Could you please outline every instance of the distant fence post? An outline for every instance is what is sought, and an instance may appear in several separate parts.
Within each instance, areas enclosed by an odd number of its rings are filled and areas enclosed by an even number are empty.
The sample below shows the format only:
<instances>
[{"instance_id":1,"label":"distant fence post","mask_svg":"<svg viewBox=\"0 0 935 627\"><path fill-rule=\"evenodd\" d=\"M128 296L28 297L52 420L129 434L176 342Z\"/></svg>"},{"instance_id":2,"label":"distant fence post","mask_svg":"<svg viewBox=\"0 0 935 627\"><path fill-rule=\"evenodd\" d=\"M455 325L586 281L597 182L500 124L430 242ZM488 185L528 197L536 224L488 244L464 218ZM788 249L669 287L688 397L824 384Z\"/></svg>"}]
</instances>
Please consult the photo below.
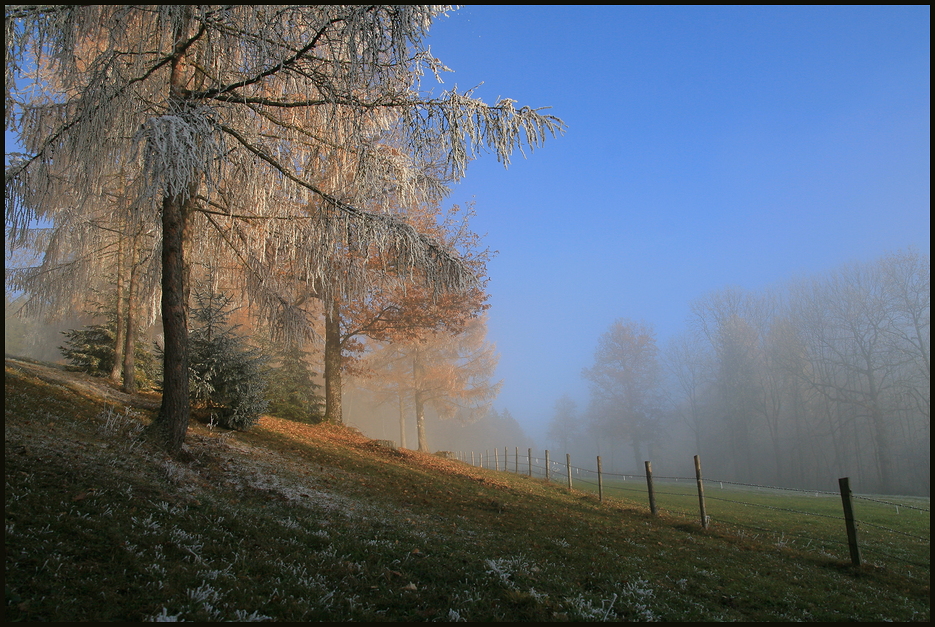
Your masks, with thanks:
<instances>
[{"instance_id":1,"label":"distant fence post","mask_svg":"<svg viewBox=\"0 0 935 627\"><path fill-rule=\"evenodd\" d=\"M603 495L602 472L602 465L601 458L598 454L597 459L597 469L598 479L599 497L599 501L603 502Z\"/></svg>"},{"instance_id":2,"label":"distant fence post","mask_svg":"<svg viewBox=\"0 0 935 627\"><path fill-rule=\"evenodd\" d=\"M532 477L533 474L532 469L532 465L531 448L528 448L528 477Z\"/></svg>"},{"instance_id":3,"label":"distant fence post","mask_svg":"<svg viewBox=\"0 0 935 627\"><path fill-rule=\"evenodd\" d=\"M645 470L647 485L650 509L653 516L658 516L658 511L655 498L653 480L652 475L651 462L647 460L645 463Z\"/></svg>"},{"instance_id":4,"label":"distant fence post","mask_svg":"<svg viewBox=\"0 0 935 627\"><path fill-rule=\"evenodd\" d=\"M519 474L518 466L519 464L519 458L518 447L515 447L515 474Z\"/></svg>"},{"instance_id":5,"label":"distant fence post","mask_svg":"<svg viewBox=\"0 0 935 627\"><path fill-rule=\"evenodd\" d=\"M471 453L471 464L472 466L476 466L475 459L475 453L473 450Z\"/></svg>"},{"instance_id":6,"label":"distant fence post","mask_svg":"<svg viewBox=\"0 0 935 627\"><path fill-rule=\"evenodd\" d=\"M550 476L550 470L549 451L547 448L545 451L545 478L548 483Z\"/></svg>"},{"instance_id":7,"label":"distant fence post","mask_svg":"<svg viewBox=\"0 0 935 627\"><path fill-rule=\"evenodd\" d=\"M706 512L703 484L700 459L699 455L694 455L694 461L698 493L700 513L702 525L704 529L708 529L708 519Z\"/></svg>"},{"instance_id":8,"label":"distant fence post","mask_svg":"<svg viewBox=\"0 0 935 627\"><path fill-rule=\"evenodd\" d=\"M498 456L499 449L495 447L494 456L494 469L498 471L499 471L499 454Z\"/></svg>"},{"instance_id":9,"label":"distant fence post","mask_svg":"<svg viewBox=\"0 0 935 627\"><path fill-rule=\"evenodd\" d=\"M572 476L570 460L570 453L566 453L567 482L569 490L573 489L572 488Z\"/></svg>"},{"instance_id":10,"label":"distant fence post","mask_svg":"<svg viewBox=\"0 0 935 627\"><path fill-rule=\"evenodd\" d=\"M508 447L504 447L504 472L508 471Z\"/></svg>"},{"instance_id":11,"label":"distant fence post","mask_svg":"<svg viewBox=\"0 0 935 627\"><path fill-rule=\"evenodd\" d=\"M856 566L861 566L861 561L860 552L857 537L856 524L853 513L851 493L849 486L849 477L839 478L839 484L844 512L849 551L852 563Z\"/></svg>"}]
</instances>

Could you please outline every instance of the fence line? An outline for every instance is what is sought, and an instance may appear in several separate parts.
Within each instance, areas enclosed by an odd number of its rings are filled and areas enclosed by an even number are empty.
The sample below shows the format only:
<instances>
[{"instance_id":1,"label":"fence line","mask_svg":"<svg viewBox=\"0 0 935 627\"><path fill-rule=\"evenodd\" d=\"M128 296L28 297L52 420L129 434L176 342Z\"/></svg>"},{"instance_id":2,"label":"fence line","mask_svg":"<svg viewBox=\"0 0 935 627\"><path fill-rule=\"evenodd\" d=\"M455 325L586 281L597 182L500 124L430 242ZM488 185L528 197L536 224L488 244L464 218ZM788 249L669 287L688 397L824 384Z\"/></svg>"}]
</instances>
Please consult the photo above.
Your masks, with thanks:
<instances>
[{"instance_id":1,"label":"fence line","mask_svg":"<svg viewBox=\"0 0 935 627\"><path fill-rule=\"evenodd\" d=\"M875 499L868 497L854 494L852 498L863 500L884 504L896 507L903 507L907 509L910 509L919 511L930 512L930 509L912 506L907 504L893 503L892 502Z\"/></svg>"},{"instance_id":2,"label":"fence line","mask_svg":"<svg viewBox=\"0 0 935 627\"><path fill-rule=\"evenodd\" d=\"M779 535L778 546L786 546L785 536L807 540L806 550L815 542L823 552L825 545L850 546L852 562L859 564L859 551L864 551L900 562L924 568L930 568L930 563L919 563L880 549L873 542L867 543L865 534L856 554L855 544L830 538L821 538L774 529L764 529L736 520L721 519L707 515L703 501L709 500L793 514L846 522L847 516L833 515L709 495L704 493L704 484L717 484L723 491L725 484L730 487L753 488L757 491L789 492L809 495L842 496L841 492L774 486L718 479L701 479L699 466L696 477L658 476L651 472L651 465L647 461L645 474L605 472L601 467L600 457L597 458L598 470L573 465L567 452L564 463L551 457L550 451L546 450L544 459L532 455L532 449L527 449L526 474L553 482L563 473L568 488L575 486L593 486L602 502L607 490L679 497L697 497L699 502L694 515L701 515L702 524L706 529L708 520L739 529ZM853 518L853 536L856 543L856 528L890 533L922 543L930 543L930 538L925 538L869 521ZM687 487L689 481L698 481L698 493L660 491L650 485L653 480L681 482ZM892 507L899 513L899 507L928 514L931 509L906 503L883 500L851 493L851 498ZM515 451L513 472L520 475L519 452L518 446ZM691 517L691 508L685 511L672 508L665 508L672 513ZM510 472L508 448L504 448L504 472ZM609 488L604 483L605 478L622 479ZM640 478L646 482L640 487ZM881 544L886 541L876 538Z\"/></svg>"}]
</instances>

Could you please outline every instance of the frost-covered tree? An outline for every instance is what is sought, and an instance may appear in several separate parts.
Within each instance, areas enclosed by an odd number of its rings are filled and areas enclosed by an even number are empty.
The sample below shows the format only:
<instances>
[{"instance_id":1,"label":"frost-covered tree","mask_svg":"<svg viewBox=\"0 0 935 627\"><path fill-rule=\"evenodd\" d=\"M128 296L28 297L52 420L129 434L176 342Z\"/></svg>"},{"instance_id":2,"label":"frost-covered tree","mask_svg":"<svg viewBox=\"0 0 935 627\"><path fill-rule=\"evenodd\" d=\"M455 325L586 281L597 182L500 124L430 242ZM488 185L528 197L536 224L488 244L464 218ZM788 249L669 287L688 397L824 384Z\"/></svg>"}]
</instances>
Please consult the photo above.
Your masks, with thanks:
<instances>
[{"instance_id":1,"label":"frost-covered tree","mask_svg":"<svg viewBox=\"0 0 935 627\"><path fill-rule=\"evenodd\" d=\"M70 210L55 212L55 222L44 221L30 228L17 244L17 250L31 252L26 263L7 264L5 275L7 290L23 294L13 313L20 317L32 319L61 319L94 304L88 301L91 294L105 294L108 301L116 303L114 350L110 375L116 384L122 381L125 392L134 392L136 388L135 351L129 349L140 329L152 326L157 314L159 271L157 244L154 227L139 220L132 222L127 219L126 195L111 187L101 190L102 201L85 214ZM56 161L55 178L69 177L69 167Z\"/></svg>"},{"instance_id":2,"label":"frost-covered tree","mask_svg":"<svg viewBox=\"0 0 935 627\"><path fill-rule=\"evenodd\" d=\"M424 279L438 289L461 290L474 280L459 258L372 199L389 198L400 207L443 197L447 182L460 178L477 151L492 150L505 165L516 148L540 146L547 136L563 130L561 120L505 99L491 106L456 88L434 96L422 88L421 78L445 69L423 43L431 21L445 9L425 6L61 5L8 5L5 9L5 127L14 132L25 153L12 156L6 172L6 223L12 242L20 242L37 217L56 221L65 211L87 216L100 200L105 178L123 171L135 196L126 211L154 222L161 251L161 307L165 344L165 388L157 423L169 451L179 451L189 422L188 365L188 306L192 255L199 251L238 260L244 285L260 313L286 333L301 333L308 321L298 301L308 297L294 286L298 280L329 304L365 289L379 274L351 254L335 260L334 252L376 247L402 271L422 269ZM68 176L55 176L66 164Z\"/></svg>"}]
</instances>

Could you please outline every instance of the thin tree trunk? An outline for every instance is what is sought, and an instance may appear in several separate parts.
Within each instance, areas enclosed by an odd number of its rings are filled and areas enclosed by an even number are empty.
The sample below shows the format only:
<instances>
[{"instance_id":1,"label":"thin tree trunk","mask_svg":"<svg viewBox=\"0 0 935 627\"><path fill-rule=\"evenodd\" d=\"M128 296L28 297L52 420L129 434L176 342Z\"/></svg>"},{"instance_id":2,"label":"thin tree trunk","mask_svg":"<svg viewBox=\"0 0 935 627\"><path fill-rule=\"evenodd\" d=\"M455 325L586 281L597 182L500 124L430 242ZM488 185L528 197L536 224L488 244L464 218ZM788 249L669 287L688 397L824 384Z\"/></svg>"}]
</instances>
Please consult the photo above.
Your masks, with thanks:
<instances>
[{"instance_id":1,"label":"thin tree trunk","mask_svg":"<svg viewBox=\"0 0 935 627\"><path fill-rule=\"evenodd\" d=\"M139 280L139 272L140 268L138 247L139 243L138 236L134 236L129 256L130 270L130 278L127 293L125 344L123 352L123 390L128 393L135 393L137 389L135 370L135 340L137 321L137 313L136 298Z\"/></svg>"},{"instance_id":2,"label":"thin tree trunk","mask_svg":"<svg viewBox=\"0 0 935 627\"><path fill-rule=\"evenodd\" d=\"M324 369L326 406L325 411L325 420L334 424L343 424L342 406L341 355L341 343L340 310L339 303L335 300L329 307L325 317L325 344Z\"/></svg>"},{"instance_id":3,"label":"thin tree trunk","mask_svg":"<svg viewBox=\"0 0 935 627\"><path fill-rule=\"evenodd\" d=\"M418 451L423 452L427 452L429 451L426 440L424 418L424 402L421 397L421 394L417 391L415 395L416 424L417 428Z\"/></svg>"},{"instance_id":4,"label":"thin tree trunk","mask_svg":"<svg viewBox=\"0 0 935 627\"><path fill-rule=\"evenodd\" d=\"M110 377L115 383L119 382L121 378L125 346L124 327L125 323L123 301L124 297L123 292L123 259L124 255L123 246L123 238L118 239L117 267L116 278L116 310L114 360Z\"/></svg>"},{"instance_id":5,"label":"thin tree trunk","mask_svg":"<svg viewBox=\"0 0 935 627\"><path fill-rule=\"evenodd\" d=\"M414 398L414 405L416 416L417 438L417 450L421 452L428 452L428 448L425 435L424 414L424 405L425 403L420 390L422 386L424 373L417 349L412 356L412 367Z\"/></svg>"},{"instance_id":6,"label":"thin tree trunk","mask_svg":"<svg viewBox=\"0 0 935 627\"><path fill-rule=\"evenodd\" d=\"M871 402L871 419L873 430L873 437L874 451L877 463L880 481L880 490L886 494L892 493L892 458L891 460L888 426L881 410L874 383L871 379L871 391L873 398Z\"/></svg>"},{"instance_id":7,"label":"thin tree trunk","mask_svg":"<svg viewBox=\"0 0 935 627\"><path fill-rule=\"evenodd\" d=\"M402 393L398 393L399 411L400 442L400 448L407 448L405 417L405 405Z\"/></svg>"}]
</instances>

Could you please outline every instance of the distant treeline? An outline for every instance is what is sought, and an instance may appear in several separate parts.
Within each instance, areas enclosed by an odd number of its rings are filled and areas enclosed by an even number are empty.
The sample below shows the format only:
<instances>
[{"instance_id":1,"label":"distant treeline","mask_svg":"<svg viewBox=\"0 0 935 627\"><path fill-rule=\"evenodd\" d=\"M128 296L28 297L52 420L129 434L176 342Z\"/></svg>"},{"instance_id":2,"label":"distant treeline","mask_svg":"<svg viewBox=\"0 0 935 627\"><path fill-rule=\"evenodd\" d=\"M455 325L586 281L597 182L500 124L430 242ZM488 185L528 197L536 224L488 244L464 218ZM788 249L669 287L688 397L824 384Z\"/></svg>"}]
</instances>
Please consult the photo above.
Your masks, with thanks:
<instances>
[{"instance_id":1,"label":"distant treeline","mask_svg":"<svg viewBox=\"0 0 935 627\"><path fill-rule=\"evenodd\" d=\"M658 351L651 325L619 319L600 340L593 367L583 373L591 383L591 403L580 417L568 397L558 400L550 431L550 441L576 451L599 449L628 459L621 466L636 468L642 459L660 460L659 469L665 472L665 460L687 448L703 455L710 476L778 485L830 488L834 477L851 476L856 491L929 495L930 491L930 264L929 257L909 250L871 262L848 265L826 275L795 281L779 289L755 292L730 287L707 295L692 304L688 328Z\"/></svg>"}]
</instances>

